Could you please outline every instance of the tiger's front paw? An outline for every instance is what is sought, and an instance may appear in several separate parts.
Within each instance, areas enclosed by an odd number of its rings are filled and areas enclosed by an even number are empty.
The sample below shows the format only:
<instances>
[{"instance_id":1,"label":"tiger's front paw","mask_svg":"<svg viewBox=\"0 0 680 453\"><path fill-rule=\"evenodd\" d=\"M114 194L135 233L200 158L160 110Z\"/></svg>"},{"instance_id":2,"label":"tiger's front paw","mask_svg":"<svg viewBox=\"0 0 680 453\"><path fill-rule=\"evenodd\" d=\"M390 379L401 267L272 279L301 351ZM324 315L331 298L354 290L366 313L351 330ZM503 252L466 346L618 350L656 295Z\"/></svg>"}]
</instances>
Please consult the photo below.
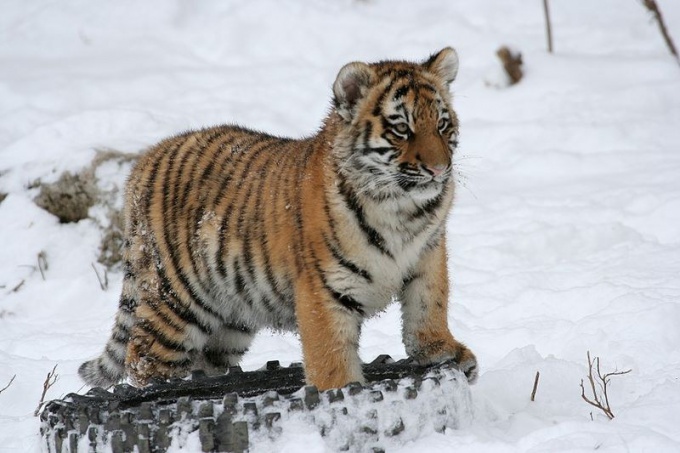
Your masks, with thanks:
<instances>
[{"instance_id":1,"label":"tiger's front paw","mask_svg":"<svg viewBox=\"0 0 680 453\"><path fill-rule=\"evenodd\" d=\"M478 376L478 371L477 360L474 354L463 344L455 340L449 341L439 340L423 343L414 353L410 354L412 358L416 359L419 363L424 364L437 363L452 359L456 362L461 371L465 374L469 383L474 383Z\"/></svg>"}]
</instances>

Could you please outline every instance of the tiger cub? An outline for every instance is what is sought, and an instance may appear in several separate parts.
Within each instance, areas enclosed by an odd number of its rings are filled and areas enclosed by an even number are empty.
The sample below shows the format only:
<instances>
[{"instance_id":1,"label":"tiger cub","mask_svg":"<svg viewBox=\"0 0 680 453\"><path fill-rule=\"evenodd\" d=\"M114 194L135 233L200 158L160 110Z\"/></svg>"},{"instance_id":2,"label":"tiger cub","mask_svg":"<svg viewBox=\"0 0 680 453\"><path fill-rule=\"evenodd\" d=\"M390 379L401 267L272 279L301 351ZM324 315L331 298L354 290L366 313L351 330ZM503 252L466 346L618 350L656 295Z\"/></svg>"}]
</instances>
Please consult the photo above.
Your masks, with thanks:
<instances>
[{"instance_id":1,"label":"tiger cub","mask_svg":"<svg viewBox=\"0 0 680 453\"><path fill-rule=\"evenodd\" d=\"M300 332L307 382L325 390L363 379L358 346L362 321L396 300L402 305L403 340L407 354L424 363L453 358L472 382L477 376L476 359L470 350L452 337L446 321L449 292L446 246L446 221L453 199L452 156L457 146L458 124L447 87L457 75L458 57L454 49L447 47L420 64L401 61L353 62L342 67L333 86L333 105L318 134L301 140L282 138L234 126L219 126L186 133L164 140L141 156L127 182L125 205L124 282L115 324L103 355L80 366L79 374L89 385L106 387L126 377L139 387L156 378L183 377L196 368L215 374L239 363L259 329L267 327Z\"/></svg>"}]
</instances>

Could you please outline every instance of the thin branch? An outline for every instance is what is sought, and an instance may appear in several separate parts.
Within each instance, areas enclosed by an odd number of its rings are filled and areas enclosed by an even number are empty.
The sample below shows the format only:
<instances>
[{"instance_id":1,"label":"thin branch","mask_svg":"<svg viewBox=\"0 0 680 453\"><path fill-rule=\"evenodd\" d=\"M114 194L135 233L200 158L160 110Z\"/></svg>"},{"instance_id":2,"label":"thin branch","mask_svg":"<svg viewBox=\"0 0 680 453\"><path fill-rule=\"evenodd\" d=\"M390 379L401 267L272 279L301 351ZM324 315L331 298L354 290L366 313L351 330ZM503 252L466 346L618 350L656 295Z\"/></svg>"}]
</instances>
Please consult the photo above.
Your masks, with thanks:
<instances>
[{"instance_id":1,"label":"thin branch","mask_svg":"<svg viewBox=\"0 0 680 453\"><path fill-rule=\"evenodd\" d=\"M24 285L25 281L23 278L16 286L12 288L11 292L18 292L20 288Z\"/></svg>"},{"instance_id":2,"label":"thin branch","mask_svg":"<svg viewBox=\"0 0 680 453\"><path fill-rule=\"evenodd\" d=\"M675 46L673 41L669 33L662 15L660 10L655 0L643 0L643 4L653 15L659 26L660 31L667 46L671 54L675 57L676 61L680 64L680 57Z\"/></svg>"},{"instance_id":3,"label":"thin branch","mask_svg":"<svg viewBox=\"0 0 680 453\"><path fill-rule=\"evenodd\" d=\"M4 388L0 389L0 394L2 393L9 388L15 379L16 377L16 375L14 375L10 380L9 382Z\"/></svg>"},{"instance_id":4,"label":"thin branch","mask_svg":"<svg viewBox=\"0 0 680 453\"><path fill-rule=\"evenodd\" d=\"M59 377L56 373L57 364L55 365L50 373L49 371L43 384L43 389L38 406L35 411L33 415L37 417L44 403L44 399L47 391L50 388L55 384Z\"/></svg>"},{"instance_id":5,"label":"thin branch","mask_svg":"<svg viewBox=\"0 0 680 453\"><path fill-rule=\"evenodd\" d=\"M548 0L543 0L543 5L545 18L546 30L547 42L548 52L553 54L553 47L552 34Z\"/></svg>"},{"instance_id":6,"label":"thin branch","mask_svg":"<svg viewBox=\"0 0 680 453\"><path fill-rule=\"evenodd\" d=\"M103 281L94 263L91 263L91 265L94 270L100 285L100 288L105 292L108 288L108 275L106 269L104 271L104 276Z\"/></svg>"},{"instance_id":7,"label":"thin branch","mask_svg":"<svg viewBox=\"0 0 680 453\"><path fill-rule=\"evenodd\" d=\"M610 420L615 417L611 409L608 394L608 386L612 377L629 373L632 370L618 371L614 371L603 375L600 368L600 358L598 357L591 359L589 351L587 351L588 366L589 368L588 378L592 394L592 398L587 397L585 393L585 388L583 378L580 383L582 399L591 405L603 411ZM597 375L597 387L593 371L594 367ZM591 417L592 420L592 412Z\"/></svg>"},{"instance_id":8,"label":"thin branch","mask_svg":"<svg viewBox=\"0 0 680 453\"><path fill-rule=\"evenodd\" d=\"M37 257L38 267L39 270L43 281L45 280L45 272L48 268L48 263L46 258L46 254L44 251L40 251L42 252L39 252Z\"/></svg>"},{"instance_id":9,"label":"thin branch","mask_svg":"<svg viewBox=\"0 0 680 453\"><path fill-rule=\"evenodd\" d=\"M535 397L537 390L540 374L539 370L538 372L537 370L535 377L533 388L531 395L531 400L532 402L535 401Z\"/></svg>"}]
</instances>

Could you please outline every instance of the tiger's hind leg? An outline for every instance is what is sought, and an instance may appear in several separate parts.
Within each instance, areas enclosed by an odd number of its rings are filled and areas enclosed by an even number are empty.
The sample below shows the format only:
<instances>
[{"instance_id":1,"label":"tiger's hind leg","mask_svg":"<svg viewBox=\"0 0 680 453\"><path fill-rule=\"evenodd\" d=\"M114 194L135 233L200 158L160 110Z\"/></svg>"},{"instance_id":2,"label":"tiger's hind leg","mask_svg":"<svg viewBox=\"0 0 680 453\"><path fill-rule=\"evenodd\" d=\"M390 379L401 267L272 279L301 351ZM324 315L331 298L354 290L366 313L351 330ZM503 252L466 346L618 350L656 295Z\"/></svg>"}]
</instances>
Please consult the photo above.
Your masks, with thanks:
<instances>
[{"instance_id":1,"label":"tiger's hind leg","mask_svg":"<svg viewBox=\"0 0 680 453\"><path fill-rule=\"evenodd\" d=\"M137 310L137 318L132 330L126 356L126 372L135 386L144 386L153 378L167 379L174 377L184 377L189 373L192 363L192 359L188 345L188 330L186 325L168 323L164 313L157 307L152 308L147 304L141 303Z\"/></svg>"},{"instance_id":2,"label":"tiger's hind leg","mask_svg":"<svg viewBox=\"0 0 680 453\"><path fill-rule=\"evenodd\" d=\"M163 284L167 280L153 267L147 267L138 278L139 301L135 311L135 320L130 332L130 337L127 347L125 365L126 373L135 386L144 386L153 378L165 379L186 376L191 369L193 361L192 353L197 340L207 339L207 333L201 333L195 324L196 317L192 315L190 309L180 301L173 291L167 290L168 286Z\"/></svg>"},{"instance_id":3,"label":"tiger's hind leg","mask_svg":"<svg viewBox=\"0 0 680 453\"><path fill-rule=\"evenodd\" d=\"M255 330L238 323L225 323L215 332L211 335L202 351L202 357L194 365L194 369L203 369L208 375L222 374L226 372L229 367L238 365L244 355L248 350L255 336Z\"/></svg>"}]
</instances>

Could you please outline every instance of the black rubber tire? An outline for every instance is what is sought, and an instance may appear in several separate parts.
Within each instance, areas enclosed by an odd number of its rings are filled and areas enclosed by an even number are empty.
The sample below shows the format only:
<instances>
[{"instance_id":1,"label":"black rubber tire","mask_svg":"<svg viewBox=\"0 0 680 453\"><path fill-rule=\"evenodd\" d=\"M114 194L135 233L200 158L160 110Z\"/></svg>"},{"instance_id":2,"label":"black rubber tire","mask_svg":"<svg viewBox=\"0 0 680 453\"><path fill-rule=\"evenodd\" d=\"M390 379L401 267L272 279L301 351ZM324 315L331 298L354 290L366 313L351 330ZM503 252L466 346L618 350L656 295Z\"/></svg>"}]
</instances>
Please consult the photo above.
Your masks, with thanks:
<instances>
[{"instance_id":1,"label":"black rubber tire","mask_svg":"<svg viewBox=\"0 0 680 453\"><path fill-rule=\"evenodd\" d=\"M135 448L141 453L164 453L173 442L182 447L190 435L198 435L202 451L255 451L258 445L274 441L292 420L302 420L305 424L315 426L331 448L347 451L380 451L395 438L411 440L428 431L442 432L448 428L456 428L471 417L471 398L466 378L451 361L424 366L409 360L394 362L389 356L383 355L363 367L367 384L352 383L342 388L319 392L314 386L305 386L301 364L281 367L278 361L269 362L261 370L244 372L238 367L231 368L225 376L208 377L199 372L186 379L158 382L141 389L124 384L114 386L111 391L93 387L86 395L68 394L65 399L48 402L41 413L41 433L47 443L48 451L60 453L65 445L70 452L80 451L79 446L90 451L101 451L104 445L109 445L114 453L132 453Z\"/></svg>"}]
</instances>

